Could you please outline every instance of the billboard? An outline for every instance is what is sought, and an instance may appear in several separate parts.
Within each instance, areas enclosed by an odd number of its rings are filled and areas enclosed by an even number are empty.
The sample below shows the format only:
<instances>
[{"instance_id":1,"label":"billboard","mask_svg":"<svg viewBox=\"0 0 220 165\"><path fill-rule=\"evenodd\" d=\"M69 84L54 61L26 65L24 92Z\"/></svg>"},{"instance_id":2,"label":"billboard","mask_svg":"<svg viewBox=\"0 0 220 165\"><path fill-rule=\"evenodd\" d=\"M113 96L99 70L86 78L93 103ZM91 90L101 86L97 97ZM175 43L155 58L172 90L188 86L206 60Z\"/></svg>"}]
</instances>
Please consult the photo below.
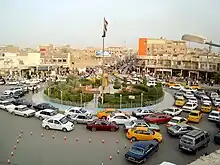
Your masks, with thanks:
<instances>
[{"instance_id":1,"label":"billboard","mask_svg":"<svg viewBox=\"0 0 220 165\"><path fill-rule=\"evenodd\" d=\"M146 53L147 49L147 38L139 38L138 49L138 55L141 56L146 56L147 52Z\"/></svg>"},{"instance_id":2,"label":"billboard","mask_svg":"<svg viewBox=\"0 0 220 165\"><path fill-rule=\"evenodd\" d=\"M103 57L103 51L102 50L98 50L95 52L95 56L98 57ZM104 51L104 57L111 57L111 52L109 51Z\"/></svg>"}]
</instances>

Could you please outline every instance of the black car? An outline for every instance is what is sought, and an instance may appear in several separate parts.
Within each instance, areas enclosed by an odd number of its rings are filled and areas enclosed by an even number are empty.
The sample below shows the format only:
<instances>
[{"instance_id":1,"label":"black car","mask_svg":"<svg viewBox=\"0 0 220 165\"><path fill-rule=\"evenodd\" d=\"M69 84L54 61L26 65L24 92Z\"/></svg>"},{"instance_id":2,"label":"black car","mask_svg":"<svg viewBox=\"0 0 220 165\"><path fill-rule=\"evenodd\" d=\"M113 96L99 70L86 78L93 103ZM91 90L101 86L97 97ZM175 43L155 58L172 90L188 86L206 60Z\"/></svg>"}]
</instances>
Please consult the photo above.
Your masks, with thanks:
<instances>
[{"instance_id":1,"label":"black car","mask_svg":"<svg viewBox=\"0 0 220 165\"><path fill-rule=\"evenodd\" d=\"M220 144L220 132L218 132L214 137L214 141L216 144Z\"/></svg>"},{"instance_id":2,"label":"black car","mask_svg":"<svg viewBox=\"0 0 220 165\"><path fill-rule=\"evenodd\" d=\"M13 101L12 100L12 104L17 105L15 106L20 105L25 105L30 108L31 106L32 108L32 103L23 99L17 99Z\"/></svg>"},{"instance_id":3,"label":"black car","mask_svg":"<svg viewBox=\"0 0 220 165\"><path fill-rule=\"evenodd\" d=\"M11 96L15 99L18 99L26 95L25 94L23 91L18 91L14 92L15 93Z\"/></svg>"},{"instance_id":4,"label":"black car","mask_svg":"<svg viewBox=\"0 0 220 165\"><path fill-rule=\"evenodd\" d=\"M56 108L52 105L48 103L41 103L37 105L34 105L33 108L38 111L46 109L49 109L58 110L58 108Z\"/></svg>"}]
</instances>

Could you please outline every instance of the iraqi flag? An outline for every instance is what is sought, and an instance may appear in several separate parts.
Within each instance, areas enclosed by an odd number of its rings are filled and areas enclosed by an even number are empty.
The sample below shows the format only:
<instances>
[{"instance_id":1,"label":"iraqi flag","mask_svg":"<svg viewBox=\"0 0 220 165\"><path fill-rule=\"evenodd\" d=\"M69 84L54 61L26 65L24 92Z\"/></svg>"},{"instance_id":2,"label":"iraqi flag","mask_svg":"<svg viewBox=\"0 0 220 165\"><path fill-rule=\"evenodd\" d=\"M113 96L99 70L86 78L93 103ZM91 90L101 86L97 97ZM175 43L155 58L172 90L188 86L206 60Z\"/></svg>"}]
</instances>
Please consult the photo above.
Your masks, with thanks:
<instances>
[{"instance_id":1,"label":"iraqi flag","mask_svg":"<svg viewBox=\"0 0 220 165\"><path fill-rule=\"evenodd\" d=\"M106 37L107 30L108 22L104 17L104 21L103 24L104 22L103 31L103 35L102 36L103 38Z\"/></svg>"}]
</instances>

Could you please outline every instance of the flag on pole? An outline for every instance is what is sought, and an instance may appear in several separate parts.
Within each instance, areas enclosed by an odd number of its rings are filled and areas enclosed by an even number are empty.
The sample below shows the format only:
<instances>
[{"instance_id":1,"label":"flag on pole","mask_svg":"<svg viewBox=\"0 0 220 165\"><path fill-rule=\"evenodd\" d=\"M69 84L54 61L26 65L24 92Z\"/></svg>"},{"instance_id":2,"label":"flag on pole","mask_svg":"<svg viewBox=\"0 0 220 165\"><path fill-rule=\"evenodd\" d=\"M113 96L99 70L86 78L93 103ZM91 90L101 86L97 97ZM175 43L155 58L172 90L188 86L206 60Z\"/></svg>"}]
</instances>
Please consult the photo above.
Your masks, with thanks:
<instances>
[{"instance_id":1,"label":"flag on pole","mask_svg":"<svg viewBox=\"0 0 220 165\"><path fill-rule=\"evenodd\" d=\"M104 16L104 24L103 29L103 33L102 37L106 37L107 30L108 22L105 18Z\"/></svg>"}]
</instances>

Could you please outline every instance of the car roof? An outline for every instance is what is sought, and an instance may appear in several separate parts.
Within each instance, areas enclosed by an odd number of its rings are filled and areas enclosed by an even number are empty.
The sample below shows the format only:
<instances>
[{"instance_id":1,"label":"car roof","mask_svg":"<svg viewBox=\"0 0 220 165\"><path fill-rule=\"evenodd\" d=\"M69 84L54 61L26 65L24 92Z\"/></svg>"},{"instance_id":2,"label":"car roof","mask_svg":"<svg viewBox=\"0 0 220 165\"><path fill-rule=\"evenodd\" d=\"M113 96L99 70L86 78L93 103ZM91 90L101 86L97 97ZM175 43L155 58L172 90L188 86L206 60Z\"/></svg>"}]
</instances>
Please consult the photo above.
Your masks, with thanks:
<instances>
[{"instance_id":1,"label":"car roof","mask_svg":"<svg viewBox=\"0 0 220 165\"><path fill-rule=\"evenodd\" d=\"M59 114L57 114L49 118L52 119L57 119L58 120L66 116L62 114L57 113Z\"/></svg>"},{"instance_id":2,"label":"car roof","mask_svg":"<svg viewBox=\"0 0 220 165\"><path fill-rule=\"evenodd\" d=\"M171 119L174 119L179 120L185 117L176 116Z\"/></svg>"},{"instance_id":3,"label":"car roof","mask_svg":"<svg viewBox=\"0 0 220 165\"><path fill-rule=\"evenodd\" d=\"M220 113L220 111L213 110L209 113Z\"/></svg>"},{"instance_id":4,"label":"car roof","mask_svg":"<svg viewBox=\"0 0 220 165\"><path fill-rule=\"evenodd\" d=\"M197 110L192 110L191 112L195 113L199 113L201 111Z\"/></svg>"},{"instance_id":5,"label":"car roof","mask_svg":"<svg viewBox=\"0 0 220 165\"><path fill-rule=\"evenodd\" d=\"M141 148L145 149L143 148L145 148L151 144L156 145L159 143L153 140L148 140L150 141L143 141L135 142L133 146Z\"/></svg>"},{"instance_id":6,"label":"car roof","mask_svg":"<svg viewBox=\"0 0 220 165\"><path fill-rule=\"evenodd\" d=\"M212 105L210 103L206 102L205 102L201 105Z\"/></svg>"},{"instance_id":7,"label":"car roof","mask_svg":"<svg viewBox=\"0 0 220 165\"><path fill-rule=\"evenodd\" d=\"M115 113L114 116L125 116L125 114L123 113Z\"/></svg>"},{"instance_id":8,"label":"car roof","mask_svg":"<svg viewBox=\"0 0 220 165\"><path fill-rule=\"evenodd\" d=\"M133 129L138 130L142 130L147 131L148 129L148 127L136 127Z\"/></svg>"},{"instance_id":9,"label":"car roof","mask_svg":"<svg viewBox=\"0 0 220 165\"><path fill-rule=\"evenodd\" d=\"M72 107L68 109L67 110L67 111L74 110L81 110L83 108L81 107Z\"/></svg>"},{"instance_id":10,"label":"car roof","mask_svg":"<svg viewBox=\"0 0 220 165\"><path fill-rule=\"evenodd\" d=\"M25 105L19 105L15 107L19 108L24 108L28 106Z\"/></svg>"},{"instance_id":11,"label":"car roof","mask_svg":"<svg viewBox=\"0 0 220 165\"><path fill-rule=\"evenodd\" d=\"M57 110L49 109L45 109L40 111L51 112L55 111Z\"/></svg>"},{"instance_id":12,"label":"car roof","mask_svg":"<svg viewBox=\"0 0 220 165\"><path fill-rule=\"evenodd\" d=\"M176 165L176 164L169 162L165 161L160 164L158 165Z\"/></svg>"}]
</instances>

